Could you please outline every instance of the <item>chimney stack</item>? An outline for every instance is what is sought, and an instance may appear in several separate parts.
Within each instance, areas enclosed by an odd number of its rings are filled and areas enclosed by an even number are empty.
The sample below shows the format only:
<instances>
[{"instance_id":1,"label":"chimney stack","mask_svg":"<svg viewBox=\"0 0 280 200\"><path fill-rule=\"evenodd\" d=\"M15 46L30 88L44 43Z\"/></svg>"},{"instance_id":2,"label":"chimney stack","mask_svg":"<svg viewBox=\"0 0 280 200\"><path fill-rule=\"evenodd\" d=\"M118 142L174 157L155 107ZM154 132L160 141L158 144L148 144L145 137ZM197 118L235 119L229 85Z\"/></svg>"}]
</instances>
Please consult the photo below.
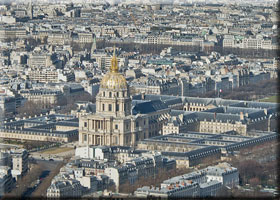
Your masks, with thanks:
<instances>
[{"instance_id":1,"label":"chimney stack","mask_svg":"<svg viewBox=\"0 0 280 200\"><path fill-rule=\"evenodd\" d=\"M244 120L244 116L243 112L240 112L240 119L241 121Z\"/></svg>"},{"instance_id":2,"label":"chimney stack","mask_svg":"<svg viewBox=\"0 0 280 200\"><path fill-rule=\"evenodd\" d=\"M141 100L145 100L145 92L141 92Z\"/></svg>"}]
</instances>

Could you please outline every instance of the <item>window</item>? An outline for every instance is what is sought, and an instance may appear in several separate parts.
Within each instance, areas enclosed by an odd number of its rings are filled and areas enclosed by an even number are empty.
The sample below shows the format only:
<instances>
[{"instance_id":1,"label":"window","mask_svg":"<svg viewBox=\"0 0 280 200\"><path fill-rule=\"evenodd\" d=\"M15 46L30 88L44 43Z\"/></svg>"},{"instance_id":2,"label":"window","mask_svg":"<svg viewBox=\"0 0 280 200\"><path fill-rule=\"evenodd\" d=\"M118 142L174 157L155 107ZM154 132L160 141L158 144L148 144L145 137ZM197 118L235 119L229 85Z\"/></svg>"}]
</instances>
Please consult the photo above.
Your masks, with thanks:
<instances>
[{"instance_id":1,"label":"window","mask_svg":"<svg viewBox=\"0 0 280 200\"><path fill-rule=\"evenodd\" d=\"M112 93L110 91L109 93L109 97L112 97Z\"/></svg>"},{"instance_id":2,"label":"window","mask_svg":"<svg viewBox=\"0 0 280 200\"><path fill-rule=\"evenodd\" d=\"M102 104L102 111L105 111L105 106L106 105Z\"/></svg>"},{"instance_id":3,"label":"window","mask_svg":"<svg viewBox=\"0 0 280 200\"><path fill-rule=\"evenodd\" d=\"M136 122L136 127L140 126L139 125L139 122Z\"/></svg>"},{"instance_id":4,"label":"window","mask_svg":"<svg viewBox=\"0 0 280 200\"><path fill-rule=\"evenodd\" d=\"M119 92L117 92L117 97L119 97Z\"/></svg>"},{"instance_id":5,"label":"window","mask_svg":"<svg viewBox=\"0 0 280 200\"><path fill-rule=\"evenodd\" d=\"M87 141L87 135L84 135L84 141Z\"/></svg>"},{"instance_id":6,"label":"window","mask_svg":"<svg viewBox=\"0 0 280 200\"><path fill-rule=\"evenodd\" d=\"M119 104L116 104L116 111L119 111Z\"/></svg>"},{"instance_id":7,"label":"window","mask_svg":"<svg viewBox=\"0 0 280 200\"><path fill-rule=\"evenodd\" d=\"M87 122L84 122L84 127L87 127Z\"/></svg>"},{"instance_id":8,"label":"window","mask_svg":"<svg viewBox=\"0 0 280 200\"><path fill-rule=\"evenodd\" d=\"M116 129L118 129L118 125L116 123L115 128Z\"/></svg>"},{"instance_id":9,"label":"window","mask_svg":"<svg viewBox=\"0 0 280 200\"><path fill-rule=\"evenodd\" d=\"M105 97L105 92L103 92L103 97Z\"/></svg>"},{"instance_id":10,"label":"window","mask_svg":"<svg viewBox=\"0 0 280 200\"><path fill-rule=\"evenodd\" d=\"M108 106L108 110L111 111L112 111L112 105L110 103Z\"/></svg>"}]
</instances>

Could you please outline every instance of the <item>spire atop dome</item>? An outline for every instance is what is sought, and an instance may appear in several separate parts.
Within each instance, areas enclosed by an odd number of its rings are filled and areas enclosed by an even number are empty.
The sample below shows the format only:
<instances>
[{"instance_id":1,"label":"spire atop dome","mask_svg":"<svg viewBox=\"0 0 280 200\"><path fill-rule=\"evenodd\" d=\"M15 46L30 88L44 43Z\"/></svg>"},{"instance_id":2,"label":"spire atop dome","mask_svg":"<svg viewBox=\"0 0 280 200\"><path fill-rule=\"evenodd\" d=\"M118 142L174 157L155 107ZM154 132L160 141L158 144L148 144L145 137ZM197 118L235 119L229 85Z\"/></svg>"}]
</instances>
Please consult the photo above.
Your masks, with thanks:
<instances>
[{"instance_id":1,"label":"spire atop dome","mask_svg":"<svg viewBox=\"0 0 280 200\"><path fill-rule=\"evenodd\" d=\"M114 45L114 50L112 60L111 58L111 63L110 72L107 73L103 78L100 83L100 89L121 90L127 90L128 88L128 86L125 77L121 74L119 72L118 64L116 55L115 51L115 47Z\"/></svg>"},{"instance_id":2,"label":"spire atop dome","mask_svg":"<svg viewBox=\"0 0 280 200\"><path fill-rule=\"evenodd\" d=\"M115 47L114 45L114 50L112 60L111 58L111 63L110 72L118 73L119 72L118 69L118 64L117 59L115 53Z\"/></svg>"}]
</instances>

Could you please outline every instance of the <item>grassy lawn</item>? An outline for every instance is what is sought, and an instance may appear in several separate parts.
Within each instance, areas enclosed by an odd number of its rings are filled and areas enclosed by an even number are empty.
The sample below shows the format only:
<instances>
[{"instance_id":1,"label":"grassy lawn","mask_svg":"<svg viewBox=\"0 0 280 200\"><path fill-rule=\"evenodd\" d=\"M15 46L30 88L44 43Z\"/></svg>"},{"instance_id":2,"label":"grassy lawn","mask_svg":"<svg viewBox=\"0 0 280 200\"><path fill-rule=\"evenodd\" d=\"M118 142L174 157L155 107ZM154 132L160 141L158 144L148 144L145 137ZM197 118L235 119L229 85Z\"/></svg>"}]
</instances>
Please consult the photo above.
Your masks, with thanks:
<instances>
[{"instance_id":1,"label":"grassy lawn","mask_svg":"<svg viewBox=\"0 0 280 200\"><path fill-rule=\"evenodd\" d=\"M280 103L278 96L276 95L277 96L272 96L264 98L265 99L261 99L258 101L263 102L269 102L276 103Z\"/></svg>"},{"instance_id":2,"label":"grassy lawn","mask_svg":"<svg viewBox=\"0 0 280 200\"><path fill-rule=\"evenodd\" d=\"M56 154L69 151L74 149L70 147L59 147L57 148L52 148L41 152L44 154Z\"/></svg>"}]
</instances>

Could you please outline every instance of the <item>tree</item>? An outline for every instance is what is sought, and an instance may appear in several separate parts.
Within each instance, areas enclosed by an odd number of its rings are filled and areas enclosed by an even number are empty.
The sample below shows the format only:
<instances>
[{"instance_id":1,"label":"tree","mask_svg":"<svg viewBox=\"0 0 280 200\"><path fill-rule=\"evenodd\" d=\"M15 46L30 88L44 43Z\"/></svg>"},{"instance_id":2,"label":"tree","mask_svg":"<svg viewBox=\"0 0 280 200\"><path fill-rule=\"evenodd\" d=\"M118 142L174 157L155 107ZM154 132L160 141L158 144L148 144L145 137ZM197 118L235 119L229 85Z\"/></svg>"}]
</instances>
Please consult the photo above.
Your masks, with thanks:
<instances>
[{"instance_id":1,"label":"tree","mask_svg":"<svg viewBox=\"0 0 280 200\"><path fill-rule=\"evenodd\" d=\"M42 172L42 171L41 167L37 164L34 164L32 168L25 176L20 178L17 182L17 187L12 190L11 192L4 196L8 198L13 197L18 197L22 196L22 195L27 189L31 184L34 181L39 177Z\"/></svg>"},{"instance_id":2,"label":"tree","mask_svg":"<svg viewBox=\"0 0 280 200\"><path fill-rule=\"evenodd\" d=\"M24 103L24 105L18 108L17 111L17 112L20 117L24 117L33 116L41 114L43 108L42 104L36 103L32 101L29 101L28 99L28 101Z\"/></svg>"},{"instance_id":3,"label":"tree","mask_svg":"<svg viewBox=\"0 0 280 200\"><path fill-rule=\"evenodd\" d=\"M254 178L249 179L249 184L255 188L259 185L260 185L260 181L258 177L254 177Z\"/></svg>"},{"instance_id":4,"label":"tree","mask_svg":"<svg viewBox=\"0 0 280 200\"><path fill-rule=\"evenodd\" d=\"M231 195L231 191L227 188L224 186L220 187L222 188L217 192L217 197L230 197Z\"/></svg>"},{"instance_id":5,"label":"tree","mask_svg":"<svg viewBox=\"0 0 280 200\"><path fill-rule=\"evenodd\" d=\"M72 110L75 110L77 107L76 102L80 101L95 102L95 97L90 95L89 93L85 92L83 92L83 93L79 95L75 95L69 96L64 95L59 98L56 105L59 106L63 107L62 108L60 111L60 113L68 113Z\"/></svg>"},{"instance_id":6,"label":"tree","mask_svg":"<svg viewBox=\"0 0 280 200\"><path fill-rule=\"evenodd\" d=\"M48 36L45 36L43 39L43 44L48 44Z\"/></svg>"},{"instance_id":7,"label":"tree","mask_svg":"<svg viewBox=\"0 0 280 200\"><path fill-rule=\"evenodd\" d=\"M116 192L116 185L114 184L110 184L112 185L108 186L107 190L112 192Z\"/></svg>"}]
</instances>

